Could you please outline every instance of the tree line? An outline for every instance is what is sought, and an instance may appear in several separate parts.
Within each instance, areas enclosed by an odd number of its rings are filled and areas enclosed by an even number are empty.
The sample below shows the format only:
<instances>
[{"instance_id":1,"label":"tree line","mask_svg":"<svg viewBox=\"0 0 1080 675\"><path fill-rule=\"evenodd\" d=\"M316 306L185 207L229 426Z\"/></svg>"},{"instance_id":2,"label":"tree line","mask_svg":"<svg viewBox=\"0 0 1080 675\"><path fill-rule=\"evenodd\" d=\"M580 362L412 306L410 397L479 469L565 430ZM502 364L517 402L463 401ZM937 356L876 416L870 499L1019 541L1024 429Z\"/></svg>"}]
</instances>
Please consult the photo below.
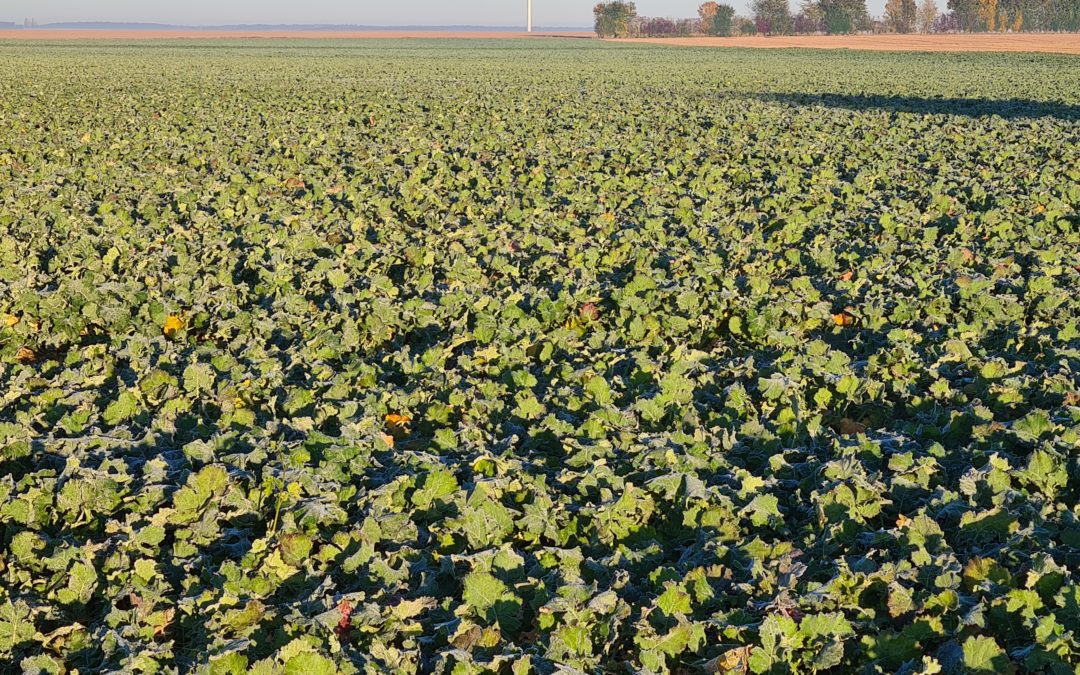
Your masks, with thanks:
<instances>
[{"instance_id":1,"label":"tree line","mask_svg":"<svg viewBox=\"0 0 1080 675\"><path fill-rule=\"evenodd\" d=\"M1080 31L1080 0L944 0L945 8L940 8L937 0L887 0L883 17L870 17L865 0L803 0L795 12L787 0L752 0L750 17L739 15L731 5L708 0L699 7L697 17L679 19L638 16L634 2L617 0L598 4L594 7L595 29L599 37L668 36L708 35L713 36L810 34L844 34L864 32L922 33L941 32L1016 32L1024 31L1053 32Z\"/></svg>"}]
</instances>

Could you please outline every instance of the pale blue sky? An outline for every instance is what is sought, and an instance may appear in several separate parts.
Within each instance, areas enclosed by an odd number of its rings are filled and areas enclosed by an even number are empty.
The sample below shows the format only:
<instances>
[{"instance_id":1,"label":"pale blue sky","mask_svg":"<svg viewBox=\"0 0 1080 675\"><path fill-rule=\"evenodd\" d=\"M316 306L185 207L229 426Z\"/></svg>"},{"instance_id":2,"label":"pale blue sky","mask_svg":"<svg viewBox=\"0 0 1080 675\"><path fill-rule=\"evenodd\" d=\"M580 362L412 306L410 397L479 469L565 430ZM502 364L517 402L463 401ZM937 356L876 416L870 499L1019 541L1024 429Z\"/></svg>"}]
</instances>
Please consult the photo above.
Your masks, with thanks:
<instances>
[{"instance_id":1,"label":"pale blue sky","mask_svg":"<svg viewBox=\"0 0 1080 675\"><path fill-rule=\"evenodd\" d=\"M0 4L0 19L21 22L24 17L32 17L40 23L63 21L117 21L192 24L282 23L345 23L375 25L440 25L457 24L511 26L523 23L525 0L181 0L3 0ZM541 26L591 26L591 10L596 0L534 0L534 21ZM637 0L639 14L661 16L694 16L701 0ZM867 0L871 14L881 14L885 0ZM744 12L749 0L728 0L738 11ZM794 9L800 0L790 0Z\"/></svg>"}]
</instances>

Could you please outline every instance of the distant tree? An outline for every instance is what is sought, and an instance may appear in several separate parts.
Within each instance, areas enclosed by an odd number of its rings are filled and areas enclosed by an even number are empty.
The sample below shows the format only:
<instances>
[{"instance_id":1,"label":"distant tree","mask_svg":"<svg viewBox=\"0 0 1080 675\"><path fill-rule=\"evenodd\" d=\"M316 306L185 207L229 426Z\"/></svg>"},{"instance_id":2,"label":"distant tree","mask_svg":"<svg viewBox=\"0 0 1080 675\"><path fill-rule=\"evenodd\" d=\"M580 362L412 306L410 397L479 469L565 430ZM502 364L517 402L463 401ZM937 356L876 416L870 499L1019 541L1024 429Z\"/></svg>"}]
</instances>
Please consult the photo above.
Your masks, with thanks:
<instances>
[{"instance_id":1,"label":"distant tree","mask_svg":"<svg viewBox=\"0 0 1080 675\"><path fill-rule=\"evenodd\" d=\"M958 26L958 30L965 31L971 31L975 30L979 20L979 0L947 0L947 7L955 16L955 21Z\"/></svg>"},{"instance_id":2,"label":"distant tree","mask_svg":"<svg viewBox=\"0 0 1080 675\"><path fill-rule=\"evenodd\" d=\"M798 12L794 18L794 32L803 34L825 32L824 13L819 0L804 0Z\"/></svg>"},{"instance_id":3,"label":"distant tree","mask_svg":"<svg viewBox=\"0 0 1080 675\"><path fill-rule=\"evenodd\" d=\"M637 15L636 6L633 2L618 1L598 3L594 8L594 24L597 35L602 38L615 37L626 37L630 34L633 23Z\"/></svg>"},{"instance_id":4,"label":"distant tree","mask_svg":"<svg viewBox=\"0 0 1080 675\"><path fill-rule=\"evenodd\" d=\"M719 7L719 3L710 0L700 5L698 9L698 14L700 21L701 31L707 34L712 34L716 15Z\"/></svg>"},{"instance_id":5,"label":"distant tree","mask_svg":"<svg viewBox=\"0 0 1080 675\"><path fill-rule=\"evenodd\" d=\"M980 23L979 27L991 32L995 31L997 23L998 13L998 0L978 0L978 16Z\"/></svg>"},{"instance_id":6,"label":"distant tree","mask_svg":"<svg viewBox=\"0 0 1080 675\"><path fill-rule=\"evenodd\" d=\"M934 22L931 32L936 33L951 33L963 31L960 21L955 12L946 12L938 15Z\"/></svg>"},{"instance_id":7,"label":"distant tree","mask_svg":"<svg viewBox=\"0 0 1080 675\"><path fill-rule=\"evenodd\" d=\"M829 34L846 34L870 29L871 24L866 6L865 0L821 0L826 30Z\"/></svg>"},{"instance_id":8,"label":"distant tree","mask_svg":"<svg viewBox=\"0 0 1080 675\"><path fill-rule=\"evenodd\" d=\"M712 30L713 35L728 37L732 35L735 15L735 8L726 4L719 4L713 21Z\"/></svg>"},{"instance_id":9,"label":"distant tree","mask_svg":"<svg viewBox=\"0 0 1080 675\"><path fill-rule=\"evenodd\" d=\"M743 16L736 16L732 23L732 35L755 35L757 31L755 22L753 19Z\"/></svg>"},{"instance_id":10,"label":"distant tree","mask_svg":"<svg viewBox=\"0 0 1080 675\"><path fill-rule=\"evenodd\" d=\"M1023 15L1023 10L1018 10L1014 18L1013 23L1011 28L1012 32L1021 32L1023 25L1024 20Z\"/></svg>"},{"instance_id":11,"label":"distant tree","mask_svg":"<svg viewBox=\"0 0 1080 675\"><path fill-rule=\"evenodd\" d=\"M1025 10L1033 5L1040 4L1040 0L999 0L998 7L998 14L997 27L999 31L1004 32L1008 31L1017 32L1021 31L1025 22L1024 15Z\"/></svg>"},{"instance_id":12,"label":"distant tree","mask_svg":"<svg viewBox=\"0 0 1080 675\"><path fill-rule=\"evenodd\" d=\"M933 29L935 21L938 15L938 8L935 0L923 0L918 9L916 22L917 30L922 33L930 33Z\"/></svg>"},{"instance_id":13,"label":"distant tree","mask_svg":"<svg viewBox=\"0 0 1080 675\"><path fill-rule=\"evenodd\" d=\"M735 14L734 8L729 5L717 3L711 0L702 4L698 9L701 31L708 35L730 36L732 32L732 24Z\"/></svg>"},{"instance_id":14,"label":"distant tree","mask_svg":"<svg viewBox=\"0 0 1080 675\"><path fill-rule=\"evenodd\" d=\"M788 0L753 0L752 5L757 32L767 34L788 34L792 32L793 23Z\"/></svg>"},{"instance_id":15,"label":"distant tree","mask_svg":"<svg viewBox=\"0 0 1080 675\"><path fill-rule=\"evenodd\" d=\"M885 6L885 19L888 30L898 33L911 33L915 28L917 17L917 8L915 0L888 0Z\"/></svg>"}]
</instances>

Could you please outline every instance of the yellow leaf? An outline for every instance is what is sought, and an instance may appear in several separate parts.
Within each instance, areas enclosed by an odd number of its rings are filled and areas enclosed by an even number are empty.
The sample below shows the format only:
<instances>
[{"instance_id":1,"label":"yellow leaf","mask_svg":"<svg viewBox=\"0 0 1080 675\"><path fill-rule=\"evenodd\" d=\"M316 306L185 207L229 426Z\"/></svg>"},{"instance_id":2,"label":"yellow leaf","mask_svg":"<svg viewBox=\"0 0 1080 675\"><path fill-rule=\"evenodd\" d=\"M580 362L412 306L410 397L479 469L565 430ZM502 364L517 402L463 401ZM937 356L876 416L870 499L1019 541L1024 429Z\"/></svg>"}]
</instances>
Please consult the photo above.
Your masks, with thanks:
<instances>
[{"instance_id":1,"label":"yellow leaf","mask_svg":"<svg viewBox=\"0 0 1080 675\"><path fill-rule=\"evenodd\" d=\"M896 522L896 527L901 528L905 527L911 523L911 519L904 515L900 514Z\"/></svg>"},{"instance_id":2,"label":"yellow leaf","mask_svg":"<svg viewBox=\"0 0 1080 675\"><path fill-rule=\"evenodd\" d=\"M163 332L166 337L171 338L175 336L185 326L182 320L179 316L173 315L169 315L164 322Z\"/></svg>"},{"instance_id":3,"label":"yellow leaf","mask_svg":"<svg viewBox=\"0 0 1080 675\"><path fill-rule=\"evenodd\" d=\"M36 357L35 351L27 347L21 347L16 354L16 359L18 362L26 364L35 362Z\"/></svg>"},{"instance_id":4,"label":"yellow leaf","mask_svg":"<svg viewBox=\"0 0 1080 675\"><path fill-rule=\"evenodd\" d=\"M395 444L394 436L387 434L381 434L382 440L391 448L393 448Z\"/></svg>"},{"instance_id":5,"label":"yellow leaf","mask_svg":"<svg viewBox=\"0 0 1080 675\"><path fill-rule=\"evenodd\" d=\"M13 327L20 322L20 318L15 315L6 313L0 316L5 326L9 327Z\"/></svg>"}]
</instances>

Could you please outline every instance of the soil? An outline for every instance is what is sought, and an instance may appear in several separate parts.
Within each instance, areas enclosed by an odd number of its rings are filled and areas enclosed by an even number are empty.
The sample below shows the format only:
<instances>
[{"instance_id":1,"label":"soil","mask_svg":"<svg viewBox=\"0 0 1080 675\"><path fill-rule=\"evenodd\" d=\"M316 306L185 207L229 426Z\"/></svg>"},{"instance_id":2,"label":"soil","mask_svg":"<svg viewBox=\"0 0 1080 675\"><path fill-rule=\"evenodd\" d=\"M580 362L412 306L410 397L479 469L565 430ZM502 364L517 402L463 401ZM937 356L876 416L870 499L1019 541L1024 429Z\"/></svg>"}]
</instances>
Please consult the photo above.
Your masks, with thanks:
<instances>
[{"instance_id":1,"label":"soil","mask_svg":"<svg viewBox=\"0 0 1080 675\"><path fill-rule=\"evenodd\" d=\"M622 42L639 42L682 46L845 49L880 51L969 52L1037 52L1071 54L1080 54L1080 33L987 34L907 34L865 35L740 37L720 38L699 37L689 38L647 38L618 40Z\"/></svg>"},{"instance_id":2,"label":"soil","mask_svg":"<svg viewBox=\"0 0 1080 675\"><path fill-rule=\"evenodd\" d=\"M1048 34L1013 34L854 35L842 36L790 36L713 38L705 37L679 38L636 38L615 41L684 46L717 47L846 49L881 51L970 52L1042 52L1080 55L1080 34L1054 33ZM28 30L0 30L0 40L112 40L245 39L382 39L405 38L454 39L505 39L531 37L564 37L591 38L593 34L584 32L538 33L482 31L466 32L412 30L360 31L297 31L143 30L34 29Z\"/></svg>"}]
</instances>

